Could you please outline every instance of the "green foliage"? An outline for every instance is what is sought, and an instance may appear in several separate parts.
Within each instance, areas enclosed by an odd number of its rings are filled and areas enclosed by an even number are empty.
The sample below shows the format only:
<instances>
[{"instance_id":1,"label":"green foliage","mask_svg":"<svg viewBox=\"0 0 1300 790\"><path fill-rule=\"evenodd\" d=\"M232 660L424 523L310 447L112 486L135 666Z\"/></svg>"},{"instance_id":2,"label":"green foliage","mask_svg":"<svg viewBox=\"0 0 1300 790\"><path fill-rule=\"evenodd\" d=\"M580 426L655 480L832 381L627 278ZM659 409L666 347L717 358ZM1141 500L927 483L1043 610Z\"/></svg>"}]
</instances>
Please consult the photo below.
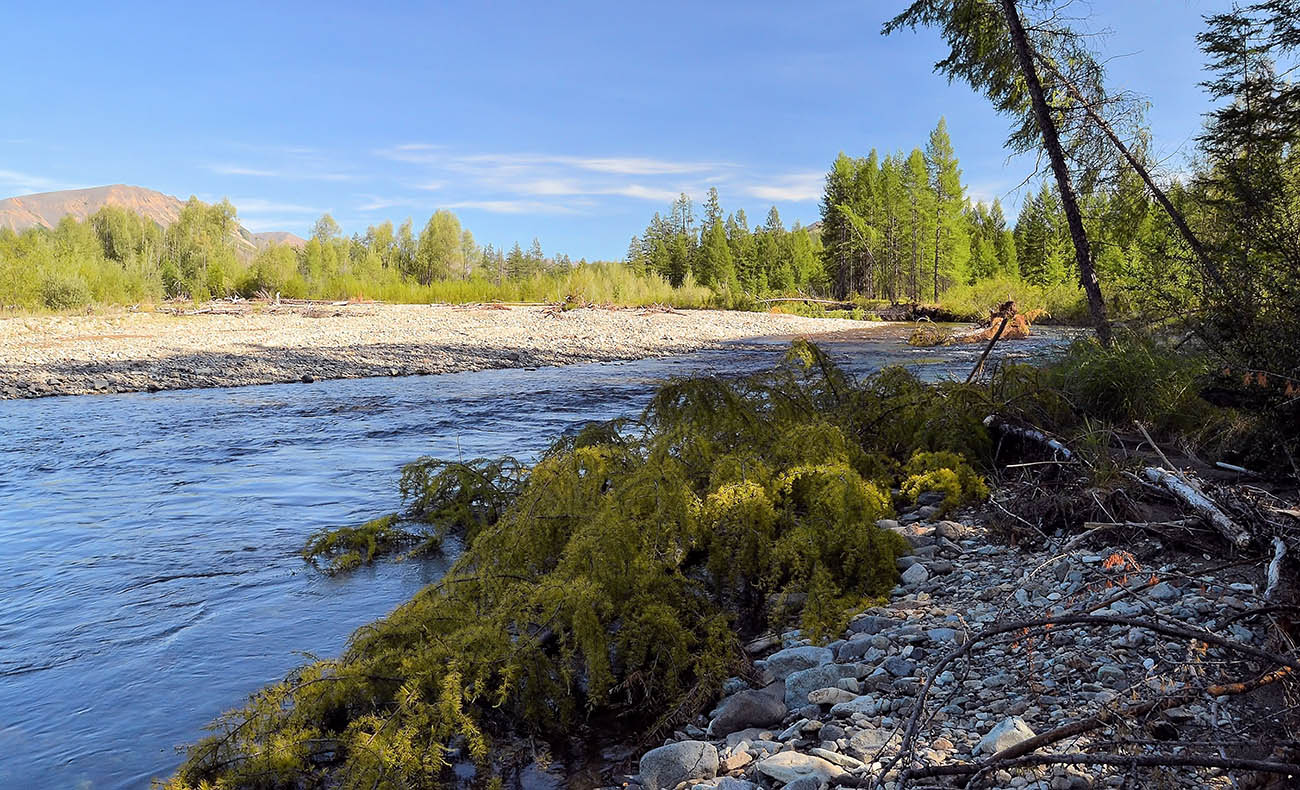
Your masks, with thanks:
<instances>
[{"instance_id":1,"label":"green foliage","mask_svg":"<svg viewBox=\"0 0 1300 790\"><path fill-rule=\"evenodd\" d=\"M1066 395L1078 413L1120 424L1130 424L1135 420L1156 422L1161 429L1185 428L1194 426L1205 418L1206 404L1199 395L1206 371L1205 360L1179 355L1147 338L1129 335L1120 337L1108 348L1091 339L1081 340L1071 345L1063 359L1049 368L1049 385Z\"/></svg>"},{"instance_id":2,"label":"green foliage","mask_svg":"<svg viewBox=\"0 0 1300 790\"><path fill-rule=\"evenodd\" d=\"M309 537L301 553L305 559L330 574L351 570L363 564L369 564L378 556L418 540L417 535L397 527L398 516L390 514L367 522L355 527L345 527L321 530Z\"/></svg>"},{"instance_id":3,"label":"green foliage","mask_svg":"<svg viewBox=\"0 0 1300 790\"><path fill-rule=\"evenodd\" d=\"M785 615L774 601L793 602L806 634L833 639L853 606L885 593L896 581L896 557L907 549L902 538L873 525L892 511L888 491L906 472L941 466L970 483L971 468L950 456L916 452L986 446L988 440L954 441L946 429L967 423L961 418L921 431L960 401L952 391L916 401L924 386L898 369L856 384L815 347L800 341L777 370L738 379L690 379L663 386L637 422L598 424L555 442L526 473L514 461L454 463L423 459L405 468L401 485L409 516L464 537L466 548L447 575L384 619L357 632L341 658L308 665L213 724L214 735L192 747L171 788L318 786L325 784L342 787L432 787L447 764L449 747L458 744L489 773L507 768L488 764L488 740L518 734L562 738L582 719L634 716L640 733L674 725L673 712L704 704L744 659L738 639ZM386 520L313 538L309 554L363 560L383 553L397 522ZM981 408L973 398L966 409L972 416Z\"/></svg>"},{"instance_id":4,"label":"green foliage","mask_svg":"<svg viewBox=\"0 0 1300 790\"><path fill-rule=\"evenodd\" d=\"M986 483L962 457L952 452L930 452L918 451L903 465L901 490L915 502L923 492L939 492L945 495L940 509L945 513L963 504L980 502L989 496L989 489Z\"/></svg>"}]
</instances>

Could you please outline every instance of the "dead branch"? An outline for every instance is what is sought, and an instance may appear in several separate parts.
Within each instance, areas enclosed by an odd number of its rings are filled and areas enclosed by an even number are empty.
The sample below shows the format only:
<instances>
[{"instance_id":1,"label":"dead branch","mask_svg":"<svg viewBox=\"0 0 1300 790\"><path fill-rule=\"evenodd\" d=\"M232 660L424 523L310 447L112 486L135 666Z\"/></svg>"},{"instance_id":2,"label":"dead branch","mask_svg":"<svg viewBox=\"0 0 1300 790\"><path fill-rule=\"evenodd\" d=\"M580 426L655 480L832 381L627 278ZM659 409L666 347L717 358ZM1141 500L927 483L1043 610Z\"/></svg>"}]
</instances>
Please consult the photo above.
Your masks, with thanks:
<instances>
[{"instance_id":1,"label":"dead branch","mask_svg":"<svg viewBox=\"0 0 1300 790\"><path fill-rule=\"evenodd\" d=\"M1036 429L1017 426L995 415L988 415L982 423L991 430L1045 446L1053 451L1054 456L1064 460L1073 460L1073 453L1059 441Z\"/></svg>"},{"instance_id":2,"label":"dead branch","mask_svg":"<svg viewBox=\"0 0 1300 790\"><path fill-rule=\"evenodd\" d=\"M1268 566L1266 576L1267 582L1263 597L1266 602L1274 602L1278 594L1281 580L1281 568L1287 552L1287 545L1280 537L1274 536L1272 542L1274 553Z\"/></svg>"},{"instance_id":3,"label":"dead branch","mask_svg":"<svg viewBox=\"0 0 1300 790\"><path fill-rule=\"evenodd\" d=\"M1146 467L1142 472L1148 481L1159 485L1210 524L1226 539L1238 548L1243 548L1249 544L1251 538L1248 532L1238 526L1186 476L1157 467Z\"/></svg>"}]
</instances>

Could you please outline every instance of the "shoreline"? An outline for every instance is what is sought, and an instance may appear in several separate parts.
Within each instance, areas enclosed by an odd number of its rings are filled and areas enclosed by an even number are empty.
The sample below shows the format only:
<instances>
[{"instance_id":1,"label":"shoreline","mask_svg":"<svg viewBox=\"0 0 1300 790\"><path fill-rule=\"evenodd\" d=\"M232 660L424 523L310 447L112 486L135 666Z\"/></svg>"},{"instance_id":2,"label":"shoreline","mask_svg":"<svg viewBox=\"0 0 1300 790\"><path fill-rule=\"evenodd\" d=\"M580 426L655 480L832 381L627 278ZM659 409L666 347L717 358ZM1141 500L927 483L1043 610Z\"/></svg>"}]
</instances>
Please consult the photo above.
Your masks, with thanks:
<instances>
[{"instance_id":1,"label":"shoreline","mask_svg":"<svg viewBox=\"0 0 1300 790\"><path fill-rule=\"evenodd\" d=\"M54 396L229 387L367 377L438 374L489 369L525 368L640 359L722 348L739 342L862 330L876 323L769 313L705 310L673 311L637 308L582 308L566 311L540 306L340 304L255 305L236 310L186 315L131 312L101 316L21 316L0 321L0 400Z\"/></svg>"}]
</instances>

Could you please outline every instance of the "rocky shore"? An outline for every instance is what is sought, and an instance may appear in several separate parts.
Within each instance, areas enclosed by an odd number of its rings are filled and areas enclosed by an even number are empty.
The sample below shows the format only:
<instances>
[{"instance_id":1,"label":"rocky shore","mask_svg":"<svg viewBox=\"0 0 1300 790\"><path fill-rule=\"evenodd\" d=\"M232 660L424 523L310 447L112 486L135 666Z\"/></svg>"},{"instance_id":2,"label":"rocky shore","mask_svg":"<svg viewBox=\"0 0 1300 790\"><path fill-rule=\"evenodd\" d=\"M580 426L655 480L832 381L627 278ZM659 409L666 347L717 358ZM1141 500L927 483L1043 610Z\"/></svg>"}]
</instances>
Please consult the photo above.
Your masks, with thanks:
<instances>
[{"instance_id":1,"label":"rocky shore","mask_svg":"<svg viewBox=\"0 0 1300 790\"><path fill-rule=\"evenodd\" d=\"M352 304L274 305L223 305L188 315L135 312L104 316L24 316L0 320L0 398L220 387L344 378L430 374L497 368L532 367L632 359L683 353L754 338L808 335L870 326L861 322L746 312L584 308L564 311L543 307Z\"/></svg>"},{"instance_id":2,"label":"rocky shore","mask_svg":"<svg viewBox=\"0 0 1300 790\"><path fill-rule=\"evenodd\" d=\"M1179 564L1151 564L1114 545L1026 550L993 542L976 519L930 522L934 508L923 509L881 525L905 535L915 552L901 559L902 581L887 604L858 613L839 641L816 647L796 631L759 639L748 646L760 678L729 680L728 693L712 712L679 729L667 743L644 754L624 783L652 790L753 790L781 787L798 790L832 787L954 787L959 786L1051 790L1162 786L1183 788L1294 787L1300 775L1273 777L1280 784L1255 784L1196 763L1208 743L1264 761L1272 757L1259 734L1283 703L1268 698L1269 688L1226 689L1210 685L1226 674L1250 680L1253 666L1179 631L1265 649L1260 620L1239 615L1260 603L1257 567L1226 573L1204 557L1181 555ZM1153 768L1136 762L1141 755L1193 756L1192 764ZM1014 625L1070 616L1094 618L1083 627ZM1070 734L1062 727L1095 719L1097 725ZM1114 764L1087 764L1094 757Z\"/></svg>"}]
</instances>

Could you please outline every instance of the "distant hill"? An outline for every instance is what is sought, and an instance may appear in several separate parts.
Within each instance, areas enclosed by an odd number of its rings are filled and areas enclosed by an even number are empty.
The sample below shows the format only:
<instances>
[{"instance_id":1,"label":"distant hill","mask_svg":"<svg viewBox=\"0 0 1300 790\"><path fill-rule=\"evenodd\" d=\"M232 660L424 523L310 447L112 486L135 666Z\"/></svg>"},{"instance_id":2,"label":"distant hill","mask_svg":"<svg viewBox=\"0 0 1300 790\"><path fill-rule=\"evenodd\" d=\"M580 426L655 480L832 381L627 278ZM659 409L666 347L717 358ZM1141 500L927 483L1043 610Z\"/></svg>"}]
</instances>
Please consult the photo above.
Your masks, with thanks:
<instances>
[{"instance_id":1,"label":"distant hill","mask_svg":"<svg viewBox=\"0 0 1300 790\"><path fill-rule=\"evenodd\" d=\"M118 184L93 188L32 194L0 200L0 227L20 232L33 227L53 228L66 215L83 221L104 206L116 206L130 210L166 228L177 220L184 202L173 196L145 188ZM296 248L305 247L306 241L292 233L275 231L255 233L240 226L234 240L243 252L249 253L276 244L287 244Z\"/></svg>"}]
</instances>

